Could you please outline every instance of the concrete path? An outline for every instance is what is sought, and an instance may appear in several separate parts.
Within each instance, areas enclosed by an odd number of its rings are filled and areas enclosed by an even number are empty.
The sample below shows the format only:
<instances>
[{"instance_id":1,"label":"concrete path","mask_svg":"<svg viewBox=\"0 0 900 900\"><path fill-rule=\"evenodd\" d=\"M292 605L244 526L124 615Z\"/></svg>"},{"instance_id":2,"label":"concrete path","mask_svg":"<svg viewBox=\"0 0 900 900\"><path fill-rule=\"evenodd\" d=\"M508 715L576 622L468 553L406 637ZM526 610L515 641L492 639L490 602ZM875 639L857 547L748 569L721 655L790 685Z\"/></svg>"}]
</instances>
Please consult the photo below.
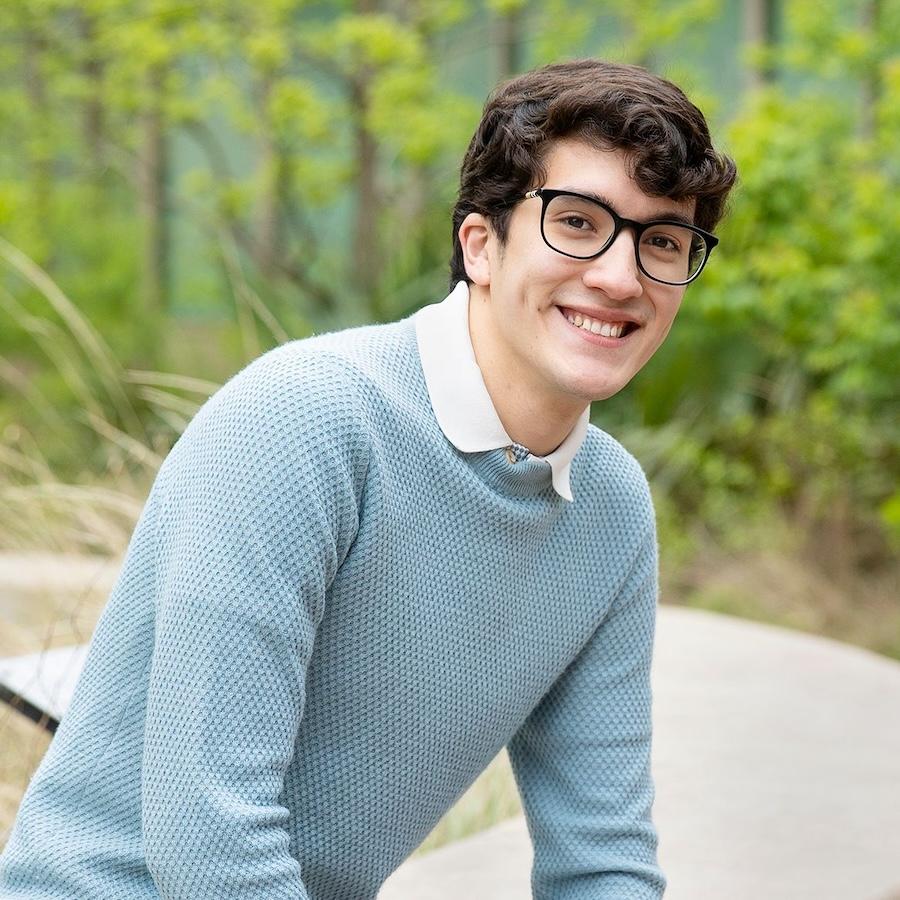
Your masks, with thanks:
<instances>
[{"instance_id":1,"label":"concrete path","mask_svg":"<svg viewBox=\"0 0 900 900\"><path fill-rule=\"evenodd\" d=\"M900 900L900 663L833 641L701 611L661 607L653 675L655 706L654 766L657 788L655 816L660 834L660 860L670 881L665 900ZM476 836L406 862L385 885L379 900L528 900L531 851L524 820L516 819ZM49 558L0 557L0 583L27 602L36 572L42 588L61 592L108 591L118 568L115 563L68 565Z\"/></svg>"},{"instance_id":2,"label":"concrete path","mask_svg":"<svg viewBox=\"0 0 900 900\"><path fill-rule=\"evenodd\" d=\"M669 879L668 900L893 900L900 895L900 664L852 647L824 639L700 611L663 607L660 612L654 670L655 721L654 761L657 790L655 817L660 834L660 859ZM385 885L379 900L528 900L531 851L524 820L516 819L474 837L407 862Z\"/></svg>"},{"instance_id":3,"label":"concrete path","mask_svg":"<svg viewBox=\"0 0 900 900\"><path fill-rule=\"evenodd\" d=\"M34 595L50 594L66 596L72 594L81 595L85 593L108 592L113 585L121 565L118 559L34 551L25 553L0 553L0 589L5 593Z\"/></svg>"},{"instance_id":4,"label":"concrete path","mask_svg":"<svg viewBox=\"0 0 900 900\"><path fill-rule=\"evenodd\" d=\"M0 653L12 653L20 643L31 650L37 643L43 648L51 638L55 644L85 641L90 636L98 610L105 604L122 564L117 559L44 552L0 553L0 622L22 632L20 640L15 640L15 635L0 632Z\"/></svg>"}]
</instances>

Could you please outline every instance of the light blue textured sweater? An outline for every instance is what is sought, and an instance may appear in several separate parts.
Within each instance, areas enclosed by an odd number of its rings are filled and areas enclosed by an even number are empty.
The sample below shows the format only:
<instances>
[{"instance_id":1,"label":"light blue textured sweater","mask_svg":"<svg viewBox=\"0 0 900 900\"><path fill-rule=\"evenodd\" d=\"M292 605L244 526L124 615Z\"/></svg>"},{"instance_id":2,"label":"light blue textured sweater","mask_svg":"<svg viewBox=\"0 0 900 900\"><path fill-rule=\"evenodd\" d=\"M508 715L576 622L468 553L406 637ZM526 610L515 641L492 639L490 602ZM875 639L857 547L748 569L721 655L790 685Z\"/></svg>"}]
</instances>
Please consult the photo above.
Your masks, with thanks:
<instances>
[{"instance_id":1,"label":"light blue textured sweater","mask_svg":"<svg viewBox=\"0 0 900 900\"><path fill-rule=\"evenodd\" d=\"M205 404L164 462L140 518L70 708L25 797L0 866L0 898L167 898L190 900L369 900L503 746L508 746L534 845L533 896L545 900L622 900L661 897L665 881L656 863L650 770L651 702L649 678L657 589L654 519L646 481L638 465L611 437L591 426L571 465L572 504L553 491L549 467L519 446L512 462L503 449L462 454L444 437L430 405L411 319L293 342L264 355L232 379Z\"/></svg>"}]
</instances>

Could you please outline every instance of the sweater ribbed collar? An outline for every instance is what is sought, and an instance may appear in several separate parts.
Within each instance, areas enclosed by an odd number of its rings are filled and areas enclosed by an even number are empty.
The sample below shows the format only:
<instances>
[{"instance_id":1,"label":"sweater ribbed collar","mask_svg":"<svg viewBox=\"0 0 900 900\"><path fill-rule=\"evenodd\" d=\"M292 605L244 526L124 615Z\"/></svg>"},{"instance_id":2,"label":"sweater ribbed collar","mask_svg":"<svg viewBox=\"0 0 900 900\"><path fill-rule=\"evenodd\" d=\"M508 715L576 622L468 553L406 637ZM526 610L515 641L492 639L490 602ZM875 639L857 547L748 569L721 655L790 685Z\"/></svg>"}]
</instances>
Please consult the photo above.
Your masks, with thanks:
<instances>
[{"instance_id":1,"label":"sweater ribbed collar","mask_svg":"<svg viewBox=\"0 0 900 900\"><path fill-rule=\"evenodd\" d=\"M504 429L486 387L474 354L468 324L469 292L467 282L461 281L443 301L425 306L414 314L417 342L426 384L435 416L445 436L460 452L473 453L508 447L519 457L515 444ZM551 469L553 487L560 496L569 501L573 500L569 479L571 463L586 436L590 410L588 406L565 440L555 450L541 458L528 453L525 459L545 461Z\"/></svg>"}]
</instances>

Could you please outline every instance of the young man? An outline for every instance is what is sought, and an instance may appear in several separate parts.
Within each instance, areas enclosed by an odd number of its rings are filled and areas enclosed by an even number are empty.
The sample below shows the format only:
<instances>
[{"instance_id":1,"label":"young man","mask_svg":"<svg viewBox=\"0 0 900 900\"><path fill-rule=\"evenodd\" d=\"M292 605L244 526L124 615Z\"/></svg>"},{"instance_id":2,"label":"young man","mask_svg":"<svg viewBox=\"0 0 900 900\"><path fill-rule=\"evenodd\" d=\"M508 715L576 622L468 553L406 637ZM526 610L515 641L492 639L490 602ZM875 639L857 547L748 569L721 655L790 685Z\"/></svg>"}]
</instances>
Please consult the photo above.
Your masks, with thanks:
<instances>
[{"instance_id":1,"label":"young man","mask_svg":"<svg viewBox=\"0 0 900 900\"><path fill-rule=\"evenodd\" d=\"M366 900L410 853L503 746L508 747L534 843L533 896L550 900L659 898L664 890L652 820L650 666L657 591L656 543L651 499L640 467L612 438L588 424L589 404L619 391L649 359L669 332L687 283L699 274L716 241L711 233L736 174L731 161L713 150L703 116L675 86L637 68L582 61L546 67L511 81L492 95L464 161L454 221L453 292L407 320L310 338L271 350L232 379L203 407L163 464L142 514L69 711L29 789L0 867L0 895L6 897Z\"/></svg>"}]
</instances>

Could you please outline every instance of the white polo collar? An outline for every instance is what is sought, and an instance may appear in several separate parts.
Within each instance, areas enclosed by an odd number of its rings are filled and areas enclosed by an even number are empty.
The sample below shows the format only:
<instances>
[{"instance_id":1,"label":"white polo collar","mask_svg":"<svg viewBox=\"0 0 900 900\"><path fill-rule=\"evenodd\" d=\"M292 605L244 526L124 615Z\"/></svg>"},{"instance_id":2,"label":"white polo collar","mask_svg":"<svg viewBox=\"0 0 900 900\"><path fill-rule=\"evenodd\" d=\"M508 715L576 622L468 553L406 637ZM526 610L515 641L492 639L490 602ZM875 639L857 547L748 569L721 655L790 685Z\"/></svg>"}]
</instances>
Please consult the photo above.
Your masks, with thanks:
<instances>
[{"instance_id":1,"label":"white polo collar","mask_svg":"<svg viewBox=\"0 0 900 900\"><path fill-rule=\"evenodd\" d=\"M474 355L468 324L469 289L466 281L460 281L444 301L423 307L414 314L417 342L426 383L435 416L445 436L460 452L475 453L511 446L513 442L503 427L486 387ZM542 459L550 465L554 490L566 500L572 501L569 475L572 460L583 442L588 427L590 408L588 407L559 447L542 458L531 455L527 459Z\"/></svg>"}]
</instances>

